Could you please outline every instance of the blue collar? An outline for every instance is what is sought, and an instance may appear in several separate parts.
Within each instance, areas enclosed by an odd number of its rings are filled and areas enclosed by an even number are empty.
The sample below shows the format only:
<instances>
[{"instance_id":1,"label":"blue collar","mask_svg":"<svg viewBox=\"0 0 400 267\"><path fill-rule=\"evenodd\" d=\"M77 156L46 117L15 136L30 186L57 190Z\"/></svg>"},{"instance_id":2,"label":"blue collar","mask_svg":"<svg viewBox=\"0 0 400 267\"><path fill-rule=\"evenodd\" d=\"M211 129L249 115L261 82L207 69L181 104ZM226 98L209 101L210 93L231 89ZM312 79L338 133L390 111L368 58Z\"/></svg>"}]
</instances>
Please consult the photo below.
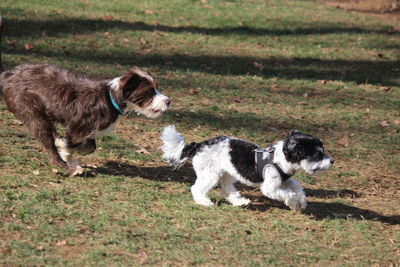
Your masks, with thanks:
<instances>
[{"instance_id":1,"label":"blue collar","mask_svg":"<svg viewBox=\"0 0 400 267\"><path fill-rule=\"evenodd\" d=\"M110 90L109 93L110 99L115 109L122 115L126 114L122 111L122 110L118 104L116 100L112 94Z\"/></svg>"}]
</instances>

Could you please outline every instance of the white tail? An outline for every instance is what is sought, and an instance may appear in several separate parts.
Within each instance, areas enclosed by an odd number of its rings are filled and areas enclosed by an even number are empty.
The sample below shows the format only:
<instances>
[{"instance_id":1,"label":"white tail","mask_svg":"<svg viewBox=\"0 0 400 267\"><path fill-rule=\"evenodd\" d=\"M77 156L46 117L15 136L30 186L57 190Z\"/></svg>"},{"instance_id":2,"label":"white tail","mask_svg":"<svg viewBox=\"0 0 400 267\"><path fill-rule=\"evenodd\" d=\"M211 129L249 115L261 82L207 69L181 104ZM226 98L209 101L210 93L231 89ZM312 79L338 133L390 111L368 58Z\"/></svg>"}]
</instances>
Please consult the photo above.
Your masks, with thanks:
<instances>
[{"instance_id":1,"label":"white tail","mask_svg":"<svg viewBox=\"0 0 400 267\"><path fill-rule=\"evenodd\" d=\"M160 138L163 142L163 144L160 148L163 152L162 158L167 162L174 166L176 168L180 167L186 162L187 158L181 159L182 153L185 146L185 139L181 134L177 132L174 125L167 125L163 130Z\"/></svg>"}]
</instances>

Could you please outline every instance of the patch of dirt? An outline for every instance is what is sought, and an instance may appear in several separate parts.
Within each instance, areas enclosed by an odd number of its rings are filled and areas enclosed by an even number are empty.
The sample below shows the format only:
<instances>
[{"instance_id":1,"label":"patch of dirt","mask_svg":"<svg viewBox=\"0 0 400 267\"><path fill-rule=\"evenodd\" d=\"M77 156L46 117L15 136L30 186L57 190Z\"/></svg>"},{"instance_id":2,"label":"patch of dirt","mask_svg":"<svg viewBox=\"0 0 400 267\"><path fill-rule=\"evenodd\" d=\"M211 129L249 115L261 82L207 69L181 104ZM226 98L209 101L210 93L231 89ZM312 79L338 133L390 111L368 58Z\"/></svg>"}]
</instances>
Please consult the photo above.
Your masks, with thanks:
<instances>
[{"instance_id":1,"label":"patch of dirt","mask_svg":"<svg viewBox=\"0 0 400 267\"><path fill-rule=\"evenodd\" d=\"M339 8L344 8L344 9L360 11L371 12L383 13L392 12L396 11L400 9L400 0L320 0L323 2L327 3L328 5L335 6Z\"/></svg>"},{"instance_id":2,"label":"patch of dirt","mask_svg":"<svg viewBox=\"0 0 400 267\"><path fill-rule=\"evenodd\" d=\"M346 10L359 12L368 13L375 16L378 16L400 27L400 0L316 0L318 1L337 8L346 9Z\"/></svg>"}]
</instances>

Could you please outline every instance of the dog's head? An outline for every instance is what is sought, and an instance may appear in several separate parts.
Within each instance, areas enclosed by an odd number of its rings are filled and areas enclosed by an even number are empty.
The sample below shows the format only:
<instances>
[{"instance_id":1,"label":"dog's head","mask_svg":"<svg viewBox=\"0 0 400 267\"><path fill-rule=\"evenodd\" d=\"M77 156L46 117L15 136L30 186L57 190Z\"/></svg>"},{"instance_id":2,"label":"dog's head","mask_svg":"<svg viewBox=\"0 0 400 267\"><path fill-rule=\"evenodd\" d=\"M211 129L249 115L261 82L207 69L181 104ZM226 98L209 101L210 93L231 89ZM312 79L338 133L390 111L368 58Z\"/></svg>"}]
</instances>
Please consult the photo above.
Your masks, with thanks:
<instances>
[{"instance_id":1,"label":"dog's head","mask_svg":"<svg viewBox=\"0 0 400 267\"><path fill-rule=\"evenodd\" d=\"M160 93L157 89L157 83L153 78L150 73L135 66L122 76L114 79L107 84L114 92L118 103L126 112L135 111L148 117L153 118L159 117L168 108L172 101L166 96Z\"/></svg>"},{"instance_id":2,"label":"dog's head","mask_svg":"<svg viewBox=\"0 0 400 267\"><path fill-rule=\"evenodd\" d=\"M317 138L310 135L300 133L299 131L291 131L288 136L284 144L283 149L286 158L290 163L295 164L299 166L305 171L310 174L327 169L334 163L334 160L324 153L324 148L322 142Z\"/></svg>"}]
</instances>

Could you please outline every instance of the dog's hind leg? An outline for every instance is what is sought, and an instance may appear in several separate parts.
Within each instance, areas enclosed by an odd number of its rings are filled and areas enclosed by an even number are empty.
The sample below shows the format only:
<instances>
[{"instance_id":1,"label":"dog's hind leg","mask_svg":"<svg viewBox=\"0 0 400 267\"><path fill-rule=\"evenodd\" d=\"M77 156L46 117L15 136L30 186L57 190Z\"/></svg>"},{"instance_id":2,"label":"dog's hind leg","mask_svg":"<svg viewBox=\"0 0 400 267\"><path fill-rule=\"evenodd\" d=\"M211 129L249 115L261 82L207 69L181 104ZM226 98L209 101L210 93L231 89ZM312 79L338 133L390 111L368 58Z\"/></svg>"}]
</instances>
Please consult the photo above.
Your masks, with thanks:
<instances>
[{"instance_id":1,"label":"dog's hind leg","mask_svg":"<svg viewBox=\"0 0 400 267\"><path fill-rule=\"evenodd\" d=\"M62 137L56 138L56 144L58 148L61 155L65 155L67 162L71 165L75 167L75 170L69 175L72 176L79 175L83 173L83 169L80 165L78 161L71 156L77 151L78 151L84 154L90 154L94 152L96 148L96 143L94 139L87 139L84 137L89 135L89 132L85 131L80 131L80 135L75 135L71 129L75 128L70 125L67 129L66 138Z\"/></svg>"},{"instance_id":2,"label":"dog's hind leg","mask_svg":"<svg viewBox=\"0 0 400 267\"><path fill-rule=\"evenodd\" d=\"M53 124L46 118L42 116L36 116L34 120L30 118L24 117L20 117L31 134L41 142L48 156L52 163L56 164L71 173L75 171L74 167L67 163L67 161L59 154L58 149L55 143L55 136L57 136L56 130Z\"/></svg>"},{"instance_id":3,"label":"dog's hind leg","mask_svg":"<svg viewBox=\"0 0 400 267\"><path fill-rule=\"evenodd\" d=\"M219 178L217 174L212 172L212 171L201 169L195 167L195 164L193 164L197 177L195 184L191 187L191 191L195 202L198 204L206 206L213 206L214 204L208 197L208 192L218 184Z\"/></svg>"},{"instance_id":4,"label":"dog's hind leg","mask_svg":"<svg viewBox=\"0 0 400 267\"><path fill-rule=\"evenodd\" d=\"M227 173L226 173L221 177L220 181L221 189L221 196L224 198L233 205L235 206L239 206L248 205L250 202L250 200L241 196L239 191L235 188L234 184L236 180L235 179L234 177Z\"/></svg>"},{"instance_id":5,"label":"dog's hind leg","mask_svg":"<svg viewBox=\"0 0 400 267\"><path fill-rule=\"evenodd\" d=\"M86 155L93 153L96 149L96 144L95 139L88 139L76 148L77 150L78 151Z\"/></svg>"},{"instance_id":6,"label":"dog's hind leg","mask_svg":"<svg viewBox=\"0 0 400 267\"><path fill-rule=\"evenodd\" d=\"M76 159L72 157L73 153L77 150L75 148L71 148L67 139L63 137L59 136L55 136L55 144L57 148L58 152L58 153L64 161L66 161L71 168L71 170L69 173L70 176L74 176L79 175L83 173L83 169L79 164L79 163Z\"/></svg>"}]
</instances>

